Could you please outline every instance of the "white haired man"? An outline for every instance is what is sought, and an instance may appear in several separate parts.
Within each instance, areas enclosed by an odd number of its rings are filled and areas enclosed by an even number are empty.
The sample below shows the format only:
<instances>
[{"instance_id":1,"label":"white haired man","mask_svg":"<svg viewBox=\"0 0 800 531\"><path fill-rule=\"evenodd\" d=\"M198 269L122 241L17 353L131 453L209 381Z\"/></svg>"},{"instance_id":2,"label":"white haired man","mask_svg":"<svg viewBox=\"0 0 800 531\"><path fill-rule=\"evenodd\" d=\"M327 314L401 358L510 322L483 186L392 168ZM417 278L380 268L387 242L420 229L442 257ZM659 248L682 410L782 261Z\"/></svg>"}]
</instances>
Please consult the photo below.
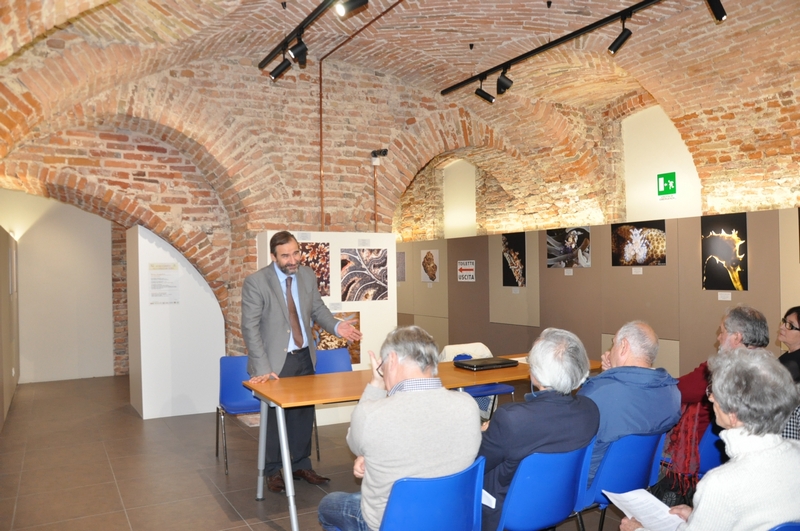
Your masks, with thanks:
<instances>
[{"instance_id":1,"label":"white haired man","mask_svg":"<svg viewBox=\"0 0 800 531\"><path fill-rule=\"evenodd\" d=\"M589 477L591 481L609 444L629 434L651 434L665 432L677 423L680 417L680 394L677 388L677 381L663 368L652 368L658 352L658 337L650 326L640 321L632 321L622 326L613 338L612 347L602 357L603 373L588 380L578 393L596 402L600 412L600 425L592 458Z\"/></svg>"}]
</instances>

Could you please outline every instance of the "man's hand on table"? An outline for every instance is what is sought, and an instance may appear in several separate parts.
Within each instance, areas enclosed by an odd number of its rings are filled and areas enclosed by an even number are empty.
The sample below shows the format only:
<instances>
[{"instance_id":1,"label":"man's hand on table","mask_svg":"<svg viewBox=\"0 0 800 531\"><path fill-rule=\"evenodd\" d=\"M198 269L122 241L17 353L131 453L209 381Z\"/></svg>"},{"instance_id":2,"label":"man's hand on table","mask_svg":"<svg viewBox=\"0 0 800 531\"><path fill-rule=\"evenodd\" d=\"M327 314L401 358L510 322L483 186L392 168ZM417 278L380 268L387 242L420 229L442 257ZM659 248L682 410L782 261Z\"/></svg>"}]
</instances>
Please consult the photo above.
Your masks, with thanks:
<instances>
[{"instance_id":1,"label":"man's hand on table","mask_svg":"<svg viewBox=\"0 0 800 531\"><path fill-rule=\"evenodd\" d=\"M250 383L255 384L264 383L272 379L277 380L279 379L278 375L273 372L265 375L261 375L252 377L249 381Z\"/></svg>"}]
</instances>

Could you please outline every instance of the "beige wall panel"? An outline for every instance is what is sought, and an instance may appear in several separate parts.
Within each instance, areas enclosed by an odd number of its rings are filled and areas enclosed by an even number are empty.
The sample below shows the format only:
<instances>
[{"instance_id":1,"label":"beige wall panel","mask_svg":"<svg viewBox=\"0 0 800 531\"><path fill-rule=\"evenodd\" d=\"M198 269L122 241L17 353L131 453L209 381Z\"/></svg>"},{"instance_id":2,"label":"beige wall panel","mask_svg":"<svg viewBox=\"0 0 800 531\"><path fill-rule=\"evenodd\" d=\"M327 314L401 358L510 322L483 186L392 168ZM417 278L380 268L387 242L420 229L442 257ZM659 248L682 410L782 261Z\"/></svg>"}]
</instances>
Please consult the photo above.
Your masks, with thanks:
<instances>
[{"instance_id":1,"label":"beige wall panel","mask_svg":"<svg viewBox=\"0 0 800 531\"><path fill-rule=\"evenodd\" d=\"M781 278L780 287L780 315L782 316L789 308L800 305L800 234L797 208L779 210L780 242L780 274ZM773 338L777 337L777 324L770 323L774 328ZM785 349L782 345L780 348Z\"/></svg>"},{"instance_id":2,"label":"beige wall panel","mask_svg":"<svg viewBox=\"0 0 800 531\"><path fill-rule=\"evenodd\" d=\"M538 232L526 232L526 250L525 265L526 287L511 287L503 286L502 273L503 259L501 234L488 236L488 250L489 262L488 266L489 284L489 303L490 321L494 323L529 326L540 326L539 269L539 253Z\"/></svg>"},{"instance_id":3,"label":"beige wall panel","mask_svg":"<svg viewBox=\"0 0 800 531\"><path fill-rule=\"evenodd\" d=\"M410 278L410 258L412 254L414 244L411 242L398 242L396 249L397 253L404 252L406 280L402 282L397 282L397 310L399 313L414 314L414 281L418 277Z\"/></svg>"},{"instance_id":4,"label":"beige wall panel","mask_svg":"<svg viewBox=\"0 0 800 531\"><path fill-rule=\"evenodd\" d=\"M422 328L432 335L440 352L445 346L449 344L449 330L448 319L439 317L420 315L415 315L414 324Z\"/></svg>"},{"instance_id":5,"label":"beige wall panel","mask_svg":"<svg viewBox=\"0 0 800 531\"><path fill-rule=\"evenodd\" d=\"M679 375L679 356L680 344L678 341L659 339L659 352L654 367L666 369L672 376L677 378ZM601 341L603 353L611 348L612 341L614 334L602 334Z\"/></svg>"},{"instance_id":6,"label":"beige wall panel","mask_svg":"<svg viewBox=\"0 0 800 531\"><path fill-rule=\"evenodd\" d=\"M447 240L414 242L411 252L407 256L406 282L413 286L413 314L444 318L448 318L448 280L452 267L448 261ZM439 258L437 273L438 282L422 281L422 252L431 250L438 250Z\"/></svg>"},{"instance_id":7,"label":"beige wall panel","mask_svg":"<svg viewBox=\"0 0 800 531\"><path fill-rule=\"evenodd\" d=\"M576 334L583 342L590 358L599 360L602 353L601 340L603 313L608 310L601 305L603 301L601 287L603 279L603 268L610 268L610 248L603 249L594 240L601 227L591 227L591 256L592 268L546 268L546 231L539 232L540 264L540 285L542 305L542 327L556 327L569 330ZM564 271L572 271L572 276L566 276Z\"/></svg>"},{"instance_id":8,"label":"beige wall panel","mask_svg":"<svg viewBox=\"0 0 800 531\"><path fill-rule=\"evenodd\" d=\"M680 360L680 374L685 374L707 359L718 347L716 337L721 318L728 307L740 304L752 306L764 312L770 327L770 337L775 338L780 320L780 260L779 211L749 212L747 218L748 292L707 291L702 289L701 236L700 218L678 219L678 238L680 259L680 299L681 303L680 328L681 355ZM720 293L730 293L731 301L717 300ZM773 339L770 349L777 354L779 351Z\"/></svg>"},{"instance_id":9,"label":"beige wall panel","mask_svg":"<svg viewBox=\"0 0 800 531\"><path fill-rule=\"evenodd\" d=\"M611 225L592 228L592 267L598 267L602 272L602 328L604 333L613 335L624 323L634 320L643 320L652 326L660 338L678 340L680 331L680 302L678 286L679 274L679 255L677 243L677 220L666 220L667 244L667 264L662 266L645 266L637 268L622 266L611 266ZM642 271L642 275L632 275L634 268Z\"/></svg>"}]
</instances>

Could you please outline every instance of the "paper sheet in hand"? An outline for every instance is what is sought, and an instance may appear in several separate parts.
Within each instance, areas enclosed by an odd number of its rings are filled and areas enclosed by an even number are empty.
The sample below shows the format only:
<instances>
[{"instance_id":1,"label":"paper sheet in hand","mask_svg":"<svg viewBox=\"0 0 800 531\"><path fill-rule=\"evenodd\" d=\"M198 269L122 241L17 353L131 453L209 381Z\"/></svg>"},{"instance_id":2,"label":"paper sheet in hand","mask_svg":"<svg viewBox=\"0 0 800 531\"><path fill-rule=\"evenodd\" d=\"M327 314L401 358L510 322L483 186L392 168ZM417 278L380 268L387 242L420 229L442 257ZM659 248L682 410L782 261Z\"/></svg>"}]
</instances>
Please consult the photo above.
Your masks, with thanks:
<instances>
[{"instance_id":1,"label":"paper sheet in hand","mask_svg":"<svg viewBox=\"0 0 800 531\"><path fill-rule=\"evenodd\" d=\"M611 493L604 490L602 492L608 497L611 502L625 513L627 517L637 519L648 531L675 531L680 524L684 522L679 516L669 513L669 507L644 489L639 489L625 493Z\"/></svg>"}]
</instances>

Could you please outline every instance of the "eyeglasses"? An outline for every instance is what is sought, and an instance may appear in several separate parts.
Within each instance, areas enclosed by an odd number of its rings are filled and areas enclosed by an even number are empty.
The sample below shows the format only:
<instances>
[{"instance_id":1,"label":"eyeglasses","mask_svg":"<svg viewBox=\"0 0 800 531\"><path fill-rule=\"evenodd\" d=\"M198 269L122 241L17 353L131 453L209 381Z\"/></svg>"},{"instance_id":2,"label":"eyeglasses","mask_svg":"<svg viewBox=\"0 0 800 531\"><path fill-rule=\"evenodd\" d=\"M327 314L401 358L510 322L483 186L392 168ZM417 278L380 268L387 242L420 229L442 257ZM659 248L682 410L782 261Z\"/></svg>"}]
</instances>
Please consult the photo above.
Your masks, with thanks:
<instances>
[{"instance_id":1,"label":"eyeglasses","mask_svg":"<svg viewBox=\"0 0 800 531\"><path fill-rule=\"evenodd\" d=\"M800 327L797 326L790 322L785 318L781 318L781 324L786 328L791 331L796 331L800 330Z\"/></svg>"},{"instance_id":2,"label":"eyeglasses","mask_svg":"<svg viewBox=\"0 0 800 531\"><path fill-rule=\"evenodd\" d=\"M709 384L706 388L705 392L706 396L706 397L710 398L710 397L713 393L712 384Z\"/></svg>"},{"instance_id":3,"label":"eyeglasses","mask_svg":"<svg viewBox=\"0 0 800 531\"><path fill-rule=\"evenodd\" d=\"M383 373L381 369L384 363L384 361L383 359L376 369L377 374L382 378L384 377Z\"/></svg>"}]
</instances>

